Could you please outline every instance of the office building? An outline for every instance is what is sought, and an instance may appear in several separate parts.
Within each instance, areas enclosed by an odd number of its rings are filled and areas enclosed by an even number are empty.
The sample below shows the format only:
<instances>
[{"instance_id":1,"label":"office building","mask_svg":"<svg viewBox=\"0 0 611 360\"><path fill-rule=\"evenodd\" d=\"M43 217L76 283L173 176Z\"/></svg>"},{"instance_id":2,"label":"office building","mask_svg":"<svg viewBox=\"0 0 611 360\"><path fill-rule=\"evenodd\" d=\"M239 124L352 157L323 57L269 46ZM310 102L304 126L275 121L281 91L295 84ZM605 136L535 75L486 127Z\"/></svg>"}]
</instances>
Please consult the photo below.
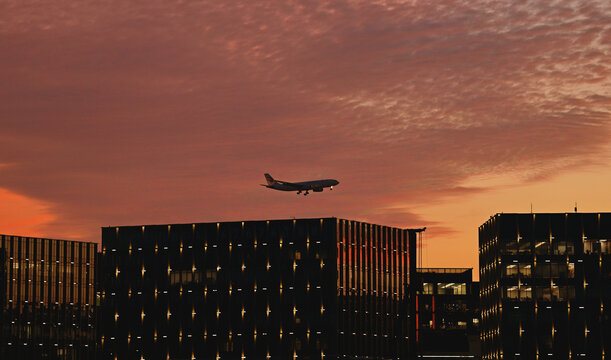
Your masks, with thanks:
<instances>
[{"instance_id":1,"label":"office building","mask_svg":"<svg viewBox=\"0 0 611 360\"><path fill-rule=\"evenodd\" d=\"M0 303L2 307L0 317L0 359L95 359L95 306L94 278L97 244L81 242L5 235L0 235L1 285Z\"/></svg>"},{"instance_id":2,"label":"office building","mask_svg":"<svg viewBox=\"0 0 611 360\"><path fill-rule=\"evenodd\" d=\"M443 357L472 359L479 358L480 354L479 337L479 287L477 282L473 282L471 268L419 268L418 273L422 288L417 297L416 307L418 355L422 358L433 358L438 359Z\"/></svg>"},{"instance_id":3,"label":"office building","mask_svg":"<svg viewBox=\"0 0 611 360\"><path fill-rule=\"evenodd\" d=\"M483 346L483 359L608 359L611 355L611 325L609 321L611 273L611 213L538 213L534 214L495 214L479 228L480 280L481 312L481 338Z\"/></svg>"},{"instance_id":4,"label":"office building","mask_svg":"<svg viewBox=\"0 0 611 360\"><path fill-rule=\"evenodd\" d=\"M404 291L408 277L408 235L406 230L335 218L109 227L102 228L102 254L100 326L99 334L100 352L104 358L121 359L397 359L407 353L407 325Z\"/></svg>"}]
</instances>

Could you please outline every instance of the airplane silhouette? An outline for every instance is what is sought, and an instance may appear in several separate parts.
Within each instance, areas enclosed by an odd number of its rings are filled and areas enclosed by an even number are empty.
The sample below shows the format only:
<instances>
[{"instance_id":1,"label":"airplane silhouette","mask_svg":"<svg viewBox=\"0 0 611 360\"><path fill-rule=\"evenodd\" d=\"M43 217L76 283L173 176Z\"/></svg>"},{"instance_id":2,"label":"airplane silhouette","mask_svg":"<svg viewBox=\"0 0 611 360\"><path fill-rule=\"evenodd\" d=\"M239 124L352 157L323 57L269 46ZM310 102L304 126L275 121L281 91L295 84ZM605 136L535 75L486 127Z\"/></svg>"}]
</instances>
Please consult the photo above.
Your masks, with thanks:
<instances>
[{"instance_id":1,"label":"airplane silhouette","mask_svg":"<svg viewBox=\"0 0 611 360\"><path fill-rule=\"evenodd\" d=\"M308 195L309 191L318 192L322 192L325 187L329 187L332 191L334 186L339 184L338 180L330 179L318 180L293 183L279 180L275 180L270 174L266 173L265 176L268 185L262 184L261 185L275 190L286 191L297 191L297 195L304 191L304 196Z\"/></svg>"}]
</instances>

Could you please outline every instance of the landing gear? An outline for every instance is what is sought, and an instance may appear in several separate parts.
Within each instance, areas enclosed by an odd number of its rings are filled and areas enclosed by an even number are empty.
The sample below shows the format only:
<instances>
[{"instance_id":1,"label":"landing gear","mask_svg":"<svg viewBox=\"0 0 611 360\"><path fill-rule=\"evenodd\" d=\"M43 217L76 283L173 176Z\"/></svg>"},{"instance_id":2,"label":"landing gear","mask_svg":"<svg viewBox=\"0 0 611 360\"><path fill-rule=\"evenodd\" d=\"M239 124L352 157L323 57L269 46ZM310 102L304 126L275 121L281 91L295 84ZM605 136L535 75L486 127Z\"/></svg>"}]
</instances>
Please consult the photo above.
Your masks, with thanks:
<instances>
[{"instance_id":1,"label":"landing gear","mask_svg":"<svg viewBox=\"0 0 611 360\"><path fill-rule=\"evenodd\" d=\"M333 186L330 186L330 191L332 191L333 190Z\"/></svg>"},{"instance_id":2,"label":"landing gear","mask_svg":"<svg viewBox=\"0 0 611 360\"><path fill-rule=\"evenodd\" d=\"M307 196L309 193L307 190L304 194L304 196Z\"/></svg>"},{"instance_id":3,"label":"landing gear","mask_svg":"<svg viewBox=\"0 0 611 360\"><path fill-rule=\"evenodd\" d=\"M297 191L297 194L300 194L301 192L301 190Z\"/></svg>"}]
</instances>

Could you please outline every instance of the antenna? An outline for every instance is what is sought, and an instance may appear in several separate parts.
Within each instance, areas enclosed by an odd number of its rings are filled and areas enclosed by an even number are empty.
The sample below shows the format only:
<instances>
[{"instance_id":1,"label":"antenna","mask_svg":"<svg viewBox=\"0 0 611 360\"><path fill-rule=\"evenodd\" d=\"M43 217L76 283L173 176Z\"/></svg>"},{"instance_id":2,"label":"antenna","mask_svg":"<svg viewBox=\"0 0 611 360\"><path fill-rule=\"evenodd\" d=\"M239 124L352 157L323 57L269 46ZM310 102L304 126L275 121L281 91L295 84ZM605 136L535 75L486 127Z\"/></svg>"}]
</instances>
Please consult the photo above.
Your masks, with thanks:
<instances>
[{"instance_id":1,"label":"antenna","mask_svg":"<svg viewBox=\"0 0 611 360\"><path fill-rule=\"evenodd\" d=\"M532 215L533 212L533 206L532 201L530 205L530 211Z\"/></svg>"},{"instance_id":2,"label":"antenna","mask_svg":"<svg viewBox=\"0 0 611 360\"><path fill-rule=\"evenodd\" d=\"M575 202L574 212L575 210L576 214L578 210L577 209L577 202Z\"/></svg>"}]
</instances>

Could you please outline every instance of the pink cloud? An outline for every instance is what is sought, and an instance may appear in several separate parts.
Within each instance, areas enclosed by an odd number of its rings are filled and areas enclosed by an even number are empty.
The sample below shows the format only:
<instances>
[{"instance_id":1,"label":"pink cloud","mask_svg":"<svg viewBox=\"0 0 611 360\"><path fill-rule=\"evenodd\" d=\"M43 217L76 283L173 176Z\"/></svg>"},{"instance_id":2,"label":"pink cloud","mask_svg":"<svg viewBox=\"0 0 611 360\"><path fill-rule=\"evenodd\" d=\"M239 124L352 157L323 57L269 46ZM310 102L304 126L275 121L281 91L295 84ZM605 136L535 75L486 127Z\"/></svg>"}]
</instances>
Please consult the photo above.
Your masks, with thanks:
<instances>
[{"instance_id":1,"label":"pink cloud","mask_svg":"<svg viewBox=\"0 0 611 360\"><path fill-rule=\"evenodd\" d=\"M440 3L333 1L297 3L274 1L263 3L150 1L143 5L130 2L8 2L0 18L0 117L0 162L13 164L0 170L0 186L52 204L56 219L47 228L50 236L74 236L97 241L99 225L336 215L404 226L437 225L439 234L452 235L441 219L420 218L417 206L487 190L464 188L463 181L476 174L526 171L530 180L542 181L558 171L577 171L578 166L596 161L596 156L609 141L609 68L611 8L606 2L566 2L561 4L469 1ZM306 198L267 191L258 185L265 170L286 181L330 176L342 181L336 192ZM396 203L415 205L395 208Z\"/></svg>"}]
</instances>

